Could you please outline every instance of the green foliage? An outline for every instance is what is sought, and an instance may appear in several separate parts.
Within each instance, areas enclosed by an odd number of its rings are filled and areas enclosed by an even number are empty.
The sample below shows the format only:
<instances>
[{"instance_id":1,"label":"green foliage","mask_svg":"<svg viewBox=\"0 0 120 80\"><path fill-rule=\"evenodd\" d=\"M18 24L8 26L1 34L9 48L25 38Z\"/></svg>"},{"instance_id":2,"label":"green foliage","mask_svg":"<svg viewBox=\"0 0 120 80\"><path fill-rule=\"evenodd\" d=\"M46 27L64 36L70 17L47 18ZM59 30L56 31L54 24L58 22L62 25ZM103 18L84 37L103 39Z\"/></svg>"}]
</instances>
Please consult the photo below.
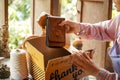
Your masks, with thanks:
<instances>
[{"instance_id":1,"label":"green foliage","mask_svg":"<svg viewBox=\"0 0 120 80\"><path fill-rule=\"evenodd\" d=\"M9 19L12 20L18 20L16 21L24 20L28 19L30 15L30 0L9 0Z\"/></svg>"},{"instance_id":2,"label":"green foliage","mask_svg":"<svg viewBox=\"0 0 120 80\"><path fill-rule=\"evenodd\" d=\"M26 37L29 35L30 35L30 0L9 0L9 4L8 8L9 12L9 48L12 49L16 48L21 45L23 41L25 38Z\"/></svg>"},{"instance_id":3,"label":"green foliage","mask_svg":"<svg viewBox=\"0 0 120 80\"><path fill-rule=\"evenodd\" d=\"M65 19L76 20L76 16L77 18L76 13L77 15L76 4L77 0L62 0L61 13L62 15L60 16L67 18Z\"/></svg>"},{"instance_id":4,"label":"green foliage","mask_svg":"<svg viewBox=\"0 0 120 80\"><path fill-rule=\"evenodd\" d=\"M119 12L117 12L115 7L113 2L112 13L112 18L119 14Z\"/></svg>"}]
</instances>

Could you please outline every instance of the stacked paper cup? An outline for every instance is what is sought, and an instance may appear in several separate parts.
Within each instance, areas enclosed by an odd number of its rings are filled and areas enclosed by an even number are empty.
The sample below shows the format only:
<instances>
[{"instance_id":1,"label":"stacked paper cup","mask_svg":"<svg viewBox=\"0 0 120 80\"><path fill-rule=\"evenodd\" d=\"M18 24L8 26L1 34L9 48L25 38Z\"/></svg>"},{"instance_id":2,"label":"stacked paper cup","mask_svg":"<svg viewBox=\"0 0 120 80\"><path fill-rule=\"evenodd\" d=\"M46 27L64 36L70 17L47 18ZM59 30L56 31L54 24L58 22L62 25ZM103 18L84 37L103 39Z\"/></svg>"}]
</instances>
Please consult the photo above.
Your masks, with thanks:
<instances>
[{"instance_id":1,"label":"stacked paper cup","mask_svg":"<svg viewBox=\"0 0 120 80\"><path fill-rule=\"evenodd\" d=\"M27 63L26 60L26 51L22 49L14 49L16 50L12 50L10 54L10 69L11 75L11 79L16 80L22 80L28 77Z\"/></svg>"}]
</instances>

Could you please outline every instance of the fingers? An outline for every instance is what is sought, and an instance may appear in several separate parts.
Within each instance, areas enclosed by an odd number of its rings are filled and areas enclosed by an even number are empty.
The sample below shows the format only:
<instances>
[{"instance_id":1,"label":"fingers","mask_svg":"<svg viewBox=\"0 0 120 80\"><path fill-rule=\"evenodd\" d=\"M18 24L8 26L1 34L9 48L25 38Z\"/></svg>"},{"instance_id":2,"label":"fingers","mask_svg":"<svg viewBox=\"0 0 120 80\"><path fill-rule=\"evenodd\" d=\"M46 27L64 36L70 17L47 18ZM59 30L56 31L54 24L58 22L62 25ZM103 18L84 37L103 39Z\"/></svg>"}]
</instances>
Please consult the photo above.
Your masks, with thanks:
<instances>
[{"instance_id":1,"label":"fingers","mask_svg":"<svg viewBox=\"0 0 120 80\"><path fill-rule=\"evenodd\" d=\"M86 63L85 60L86 62L85 58L86 59L83 55L83 53L81 54L82 53L77 53L72 55L73 63L74 64L79 67L83 69L86 69L84 67Z\"/></svg>"},{"instance_id":2,"label":"fingers","mask_svg":"<svg viewBox=\"0 0 120 80\"><path fill-rule=\"evenodd\" d=\"M93 59L94 53L95 53L95 49L93 49L85 51L90 58Z\"/></svg>"},{"instance_id":3,"label":"fingers","mask_svg":"<svg viewBox=\"0 0 120 80\"><path fill-rule=\"evenodd\" d=\"M87 59L88 60L90 60L90 57L84 52L83 54L82 52L83 57Z\"/></svg>"},{"instance_id":4,"label":"fingers","mask_svg":"<svg viewBox=\"0 0 120 80\"><path fill-rule=\"evenodd\" d=\"M65 20L63 21L59 24L59 26L63 26L67 24Z\"/></svg>"},{"instance_id":5,"label":"fingers","mask_svg":"<svg viewBox=\"0 0 120 80\"><path fill-rule=\"evenodd\" d=\"M83 70L83 74L88 75L88 74L92 74L96 72L96 70L100 70L99 69L95 64L91 58L84 52L85 53L78 54L80 53L73 54L72 57L73 64L74 64L79 68Z\"/></svg>"},{"instance_id":6,"label":"fingers","mask_svg":"<svg viewBox=\"0 0 120 80\"><path fill-rule=\"evenodd\" d=\"M90 61L92 61L90 57L84 52L85 53L76 53L72 55L73 63L74 64L82 69L83 71L86 70L86 69L88 65L89 64L93 63Z\"/></svg>"},{"instance_id":7,"label":"fingers","mask_svg":"<svg viewBox=\"0 0 120 80\"><path fill-rule=\"evenodd\" d=\"M67 25L65 25L65 30L68 34L70 30L70 27Z\"/></svg>"},{"instance_id":8,"label":"fingers","mask_svg":"<svg viewBox=\"0 0 120 80\"><path fill-rule=\"evenodd\" d=\"M94 52L91 52L89 55L90 58L93 59Z\"/></svg>"},{"instance_id":9,"label":"fingers","mask_svg":"<svg viewBox=\"0 0 120 80\"><path fill-rule=\"evenodd\" d=\"M78 53L74 54L72 56L73 65L74 64L80 68L84 68L83 67L80 63L81 63L81 60Z\"/></svg>"},{"instance_id":10,"label":"fingers","mask_svg":"<svg viewBox=\"0 0 120 80\"><path fill-rule=\"evenodd\" d=\"M76 24L72 22L67 20L62 21L59 25L60 26L64 26L67 33L72 33L74 31L74 27L73 24Z\"/></svg>"},{"instance_id":11,"label":"fingers","mask_svg":"<svg viewBox=\"0 0 120 80\"><path fill-rule=\"evenodd\" d=\"M69 32L70 26L69 28L68 21L64 21L66 20L62 21L59 25L60 26L64 26L65 27L65 31L68 32Z\"/></svg>"}]
</instances>

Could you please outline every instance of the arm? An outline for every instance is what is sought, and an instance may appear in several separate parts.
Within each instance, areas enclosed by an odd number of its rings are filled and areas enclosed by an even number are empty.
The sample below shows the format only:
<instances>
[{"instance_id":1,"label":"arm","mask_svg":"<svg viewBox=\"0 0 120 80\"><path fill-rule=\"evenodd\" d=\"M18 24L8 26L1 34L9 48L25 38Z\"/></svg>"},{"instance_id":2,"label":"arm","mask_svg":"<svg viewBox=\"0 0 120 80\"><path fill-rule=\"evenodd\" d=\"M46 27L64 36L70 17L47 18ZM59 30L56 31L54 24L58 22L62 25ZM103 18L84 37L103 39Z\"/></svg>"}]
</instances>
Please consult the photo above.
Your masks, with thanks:
<instances>
[{"instance_id":1,"label":"arm","mask_svg":"<svg viewBox=\"0 0 120 80\"><path fill-rule=\"evenodd\" d=\"M63 21L64 22L60 23L60 26L65 26L66 28L67 33L75 33L81 37L81 38L90 39L102 40L107 41L115 40L115 39L117 36L118 30L120 23L120 15L119 15L114 18L110 20L104 21L97 23L93 24L85 23L74 22L69 20Z\"/></svg>"},{"instance_id":2,"label":"arm","mask_svg":"<svg viewBox=\"0 0 120 80\"><path fill-rule=\"evenodd\" d=\"M110 73L110 72L104 69L102 69L96 65L94 61L85 53L76 53L72 54L72 59L74 64L78 67L82 69L84 73L81 75L85 76L92 75L96 77L97 79L98 80L120 80L118 78L118 74L114 73Z\"/></svg>"},{"instance_id":3,"label":"arm","mask_svg":"<svg viewBox=\"0 0 120 80\"><path fill-rule=\"evenodd\" d=\"M96 77L97 79L98 80L118 80L118 75L115 73L111 73L108 71L101 69L98 73Z\"/></svg>"},{"instance_id":4,"label":"arm","mask_svg":"<svg viewBox=\"0 0 120 80\"><path fill-rule=\"evenodd\" d=\"M114 40L116 35L115 31L117 30L114 24L112 24L116 21L113 19L110 20L101 22L95 24L81 23L80 24L80 30L82 31L79 32L79 36L81 36L81 38L89 39L93 39L100 40L109 41Z\"/></svg>"}]
</instances>

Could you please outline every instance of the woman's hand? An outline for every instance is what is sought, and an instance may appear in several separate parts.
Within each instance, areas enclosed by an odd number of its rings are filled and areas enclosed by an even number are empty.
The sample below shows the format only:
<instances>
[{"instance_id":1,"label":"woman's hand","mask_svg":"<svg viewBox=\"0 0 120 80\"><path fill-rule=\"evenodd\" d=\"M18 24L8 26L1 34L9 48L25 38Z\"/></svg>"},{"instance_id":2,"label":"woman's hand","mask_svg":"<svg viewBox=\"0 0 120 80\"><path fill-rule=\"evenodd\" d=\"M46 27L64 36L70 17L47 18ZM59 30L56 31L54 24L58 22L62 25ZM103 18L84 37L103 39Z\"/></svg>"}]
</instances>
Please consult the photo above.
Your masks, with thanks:
<instances>
[{"instance_id":1,"label":"woman's hand","mask_svg":"<svg viewBox=\"0 0 120 80\"><path fill-rule=\"evenodd\" d=\"M78 22L74 22L69 20L65 20L63 21L58 25L61 26L65 26L67 34L68 33L76 33L80 31L80 24Z\"/></svg>"},{"instance_id":2,"label":"woman's hand","mask_svg":"<svg viewBox=\"0 0 120 80\"><path fill-rule=\"evenodd\" d=\"M74 54L72 54L73 63L78 67L82 69L83 71L83 76L94 75L92 76L97 76L97 75L100 70L101 69L97 66L96 65L94 61L89 57L90 56L85 53L86 52L81 53L77 53L77 52ZM91 54L91 53L90 52L90 54ZM93 54L93 53L92 52L92 54Z\"/></svg>"}]
</instances>

